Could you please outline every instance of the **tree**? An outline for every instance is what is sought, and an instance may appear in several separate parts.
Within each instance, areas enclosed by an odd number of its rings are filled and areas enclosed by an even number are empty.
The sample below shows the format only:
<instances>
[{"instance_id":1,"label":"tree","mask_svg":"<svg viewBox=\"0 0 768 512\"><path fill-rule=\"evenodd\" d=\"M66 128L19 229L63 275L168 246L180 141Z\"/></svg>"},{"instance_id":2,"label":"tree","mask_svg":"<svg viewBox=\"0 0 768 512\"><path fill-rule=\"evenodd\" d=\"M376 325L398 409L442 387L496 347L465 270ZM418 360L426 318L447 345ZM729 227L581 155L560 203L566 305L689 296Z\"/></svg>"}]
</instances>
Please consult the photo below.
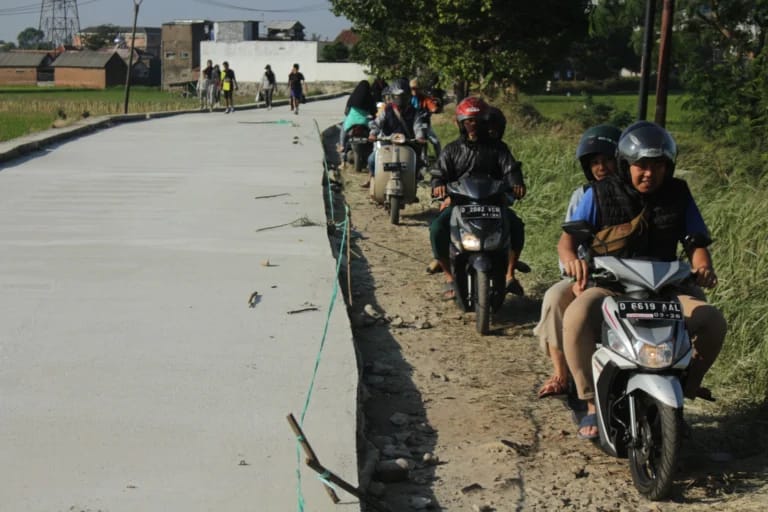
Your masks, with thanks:
<instances>
[{"instance_id":1,"label":"tree","mask_svg":"<svg viewBox=\"0 0 768 512\"><path fill-rule=\"evenodd\" d=\"M325 61L332 62L338 62L345 61L349 58L350 52L348 47L343 42L340 41L325 45L322 49L322 57Z\"/></svg>"},{"instance_id":2,"label":"tree","mask_svg":"<svg viewBox=\"0 0 768 512\"><path fill-rule=\"evenodd\" d=\"M704 1L684 0L680 4L678 31L674 44L680 45L677 54L683 82L691 98L684 106L691 116L696 127L711 135L717 135L722 141L747 151L765 154L768 149L765 133L768 123L768 0L736 0Z\"/></svg>"},{"instance_id":3,"label":"tree","mask_svg":"<svg viewBox=\"0 0 768 512\"><path fill-rule=\"evenodd\" d=\"M17 39L19 48L24 49L38 49L43 42L45 37L44 32L33 27L28 27L18 34Z\"/></svg>"},{"instance_id":4,"label":"tree","mask_svg":"<svg viewBox=\"0 0 768 512\"><path fill-rule=\"evenodd\" d=\"M92 32L86 33L81 37L82 44L86 49L97 50L102 48L114 46L114 42L119 34L119 29L117 26L110 24L104 24L94 28Z\"/></svg>"},{"instance_id":5,"label":"tree","mask_svg":"<svg viewBox=\"0 0 768 512\"><path fill-rule=\"evenodd\" d=\"M15 43L11 42L5 42L4 40L0 40L0 51L8 51L16 48L16 47Z\"/></svg>"},{"instance_id":6,"label":"tree","mask_svg":"<svg viewBox=\"0 0 768 512\"><path fill-rule=\"evenodd\" d=\"M361 38L356 52L363 56L375 74L402 76L438 71L443 78L456 83L515 89L543 72L566 53L572 41L587 36L588 0L563 2L559 0L540 0L536 2L511 0L331 0L334 13L348 18Z\"/></svg>"}]
</instances>

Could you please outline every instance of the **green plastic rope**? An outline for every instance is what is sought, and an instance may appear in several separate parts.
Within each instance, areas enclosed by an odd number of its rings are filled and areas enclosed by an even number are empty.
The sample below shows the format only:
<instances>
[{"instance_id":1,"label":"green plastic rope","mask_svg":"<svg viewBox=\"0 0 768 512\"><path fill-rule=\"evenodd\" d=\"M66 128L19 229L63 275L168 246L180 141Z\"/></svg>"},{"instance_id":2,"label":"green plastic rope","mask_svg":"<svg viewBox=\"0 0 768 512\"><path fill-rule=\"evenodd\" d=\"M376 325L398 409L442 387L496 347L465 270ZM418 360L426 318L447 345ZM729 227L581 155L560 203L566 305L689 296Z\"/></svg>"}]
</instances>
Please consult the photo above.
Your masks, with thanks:
<instances>
[{"instance_id":1,"label":"green plastic rope","mask_svg":"<svg viewBox=\"0 0 768 512\"><path fill-rule=\"evenodd\" d=\"M304 406L300 416L299 426L303 426L304 421L311 399L314 386L327 336L331 316L338 293L339 287L339 280L343 250L347 242L347 229L350 221L349 208L345 205L345 217L343 221L335 224L337 228L341 228L342 236L339 248L336 269L336 274L325 323L311 379ZM298 512L304 512L305 500L302 492L301 463L301 436L297 436L296 451L297 466L296 470L297 480L297 500ZM333 206L331 187L329 185L329 201L331 212L331 219L335 221ZM326 472L318 477L318 478L331 488L335 488L327 479L329 474ZM327 165L324 157L323 163L326 174L328 172ZM315 126L320 137L319 127L315 119Z\"/></svg>"}]
</instances>

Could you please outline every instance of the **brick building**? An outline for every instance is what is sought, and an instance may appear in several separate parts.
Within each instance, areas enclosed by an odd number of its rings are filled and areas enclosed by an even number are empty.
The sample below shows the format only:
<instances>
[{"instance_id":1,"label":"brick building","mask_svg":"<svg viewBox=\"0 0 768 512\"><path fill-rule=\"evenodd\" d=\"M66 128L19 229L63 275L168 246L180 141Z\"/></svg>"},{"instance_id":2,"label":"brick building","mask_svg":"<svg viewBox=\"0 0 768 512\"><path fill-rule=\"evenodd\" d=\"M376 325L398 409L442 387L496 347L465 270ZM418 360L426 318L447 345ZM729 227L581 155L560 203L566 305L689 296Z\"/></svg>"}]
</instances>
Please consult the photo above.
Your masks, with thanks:
<instances>
[{"instance_id":1,"label":"brick building","mask_svg":"<svg viewBox=\"0 0 768 512\"><path fill-rule=\"evenodd\" d=\"M127 68L125 61L115 52L81 51L67 51L60 55L53 63L56 86L82 87L100 89L117 85L125 84Z\"/></svg>"},{"instance_id":2,"label":"brick building","mask_svg":"<svg viewBox=\"0 0 768 512\"><path fill-rule=\"evenodd\" d=\"M162 29L157 27L136 27L136 32L134 46L135 49L158 58L160 57L162 34ZM114 43L122 47L131 49L131 39L133 27L114 27L117 33L118 42ZM98 27L89 27L82 30L73 37L73 45L82 49L84 40L89 36L98 33Z\"/></svg>"},{"instance_id":3,"label":"brick building","mask_svg":"<svg viewBox=\"0 0 768 512\"><path fill-rule=\"evenodd\" d=\"M214 22L206 20L193 20L189 21L176 21L162 24L162 48L161 52L162 66L162 85L164 89L181 86L197 81L200 67L200 42L211 40L214 32Z\"/></svg>"},{"instance_id":4,"label":"brick building","mask_svg":"<svg viewBox=\"0 0 768 512\"><path fill-rule=\"evenodd\" d=\"M0 85L36 85L41 82L54 80L51 65L53 57L49 52L29 51L10 51L8 52L0 52Z\"/></svg>"}]
</instances>

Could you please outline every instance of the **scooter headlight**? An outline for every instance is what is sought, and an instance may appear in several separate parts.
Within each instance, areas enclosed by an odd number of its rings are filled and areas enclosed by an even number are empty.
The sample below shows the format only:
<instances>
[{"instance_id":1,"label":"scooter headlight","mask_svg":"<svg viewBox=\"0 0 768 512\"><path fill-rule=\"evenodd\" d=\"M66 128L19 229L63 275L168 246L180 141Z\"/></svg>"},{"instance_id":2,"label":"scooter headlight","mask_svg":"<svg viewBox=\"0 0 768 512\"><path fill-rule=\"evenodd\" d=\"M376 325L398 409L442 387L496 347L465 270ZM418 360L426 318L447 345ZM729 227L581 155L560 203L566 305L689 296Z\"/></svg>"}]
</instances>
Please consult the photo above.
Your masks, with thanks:
<instances>
[{"instance_id":1,"label":"scooter headlight","mask_svg":"<svg viewBox=\"0 0 768 512\"><path fill-rule=\"evenodd\" d=\"M650 368L665 368L672 364L674 355L672 342L668 341L657 345L642 343L638 351L638 363L643 366Z\"/></svg>"},{"instance_id":2,"label":"scooter headlight","mask_svg":"<svg viewBox=\"0 0 768 512\"><path fill-rule=\"evenodd\" d=\"M477 251L481 250L481 241L478 237L471 233L463 232L461 235L461 241L463 249L467 251Z\"/></svg>"}]
</instances>

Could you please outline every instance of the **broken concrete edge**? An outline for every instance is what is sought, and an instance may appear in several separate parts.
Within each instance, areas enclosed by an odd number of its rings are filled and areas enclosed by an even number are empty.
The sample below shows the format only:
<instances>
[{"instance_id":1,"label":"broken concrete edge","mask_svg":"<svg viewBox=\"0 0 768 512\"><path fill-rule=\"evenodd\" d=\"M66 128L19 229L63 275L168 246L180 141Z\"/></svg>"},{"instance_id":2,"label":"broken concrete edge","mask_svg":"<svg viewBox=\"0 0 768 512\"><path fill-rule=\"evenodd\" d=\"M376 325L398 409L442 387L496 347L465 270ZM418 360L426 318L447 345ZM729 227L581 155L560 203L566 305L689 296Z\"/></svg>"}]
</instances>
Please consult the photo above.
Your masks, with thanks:
<instances>
[{"instance_id":1,"label":"broken concrete edge","mask_svg":"<svg viewBox=\"0 0 768 512\"><path fill-rule=\"evenodd\" d=\"M51 128L44 131L10 140L0 144L0 163L5 163L42 149L50 145L72 139L102 129L111 127L117 124L163 118L183 114L208 113L208 110L196 109L187 109L171 111L124 114L96 117L79 121L73 125L61 128ZM305 98L307 102L317 101L335 98L350 94L348 91L325 94ZM235 110L247 110L265 108L264 102L258 102L238 105L235 106ZM289 104L287 99L273 101L273 106L280 106ZM224 108L220 107L213 110L223 112Z\"/></svg>"}]
</instances>

